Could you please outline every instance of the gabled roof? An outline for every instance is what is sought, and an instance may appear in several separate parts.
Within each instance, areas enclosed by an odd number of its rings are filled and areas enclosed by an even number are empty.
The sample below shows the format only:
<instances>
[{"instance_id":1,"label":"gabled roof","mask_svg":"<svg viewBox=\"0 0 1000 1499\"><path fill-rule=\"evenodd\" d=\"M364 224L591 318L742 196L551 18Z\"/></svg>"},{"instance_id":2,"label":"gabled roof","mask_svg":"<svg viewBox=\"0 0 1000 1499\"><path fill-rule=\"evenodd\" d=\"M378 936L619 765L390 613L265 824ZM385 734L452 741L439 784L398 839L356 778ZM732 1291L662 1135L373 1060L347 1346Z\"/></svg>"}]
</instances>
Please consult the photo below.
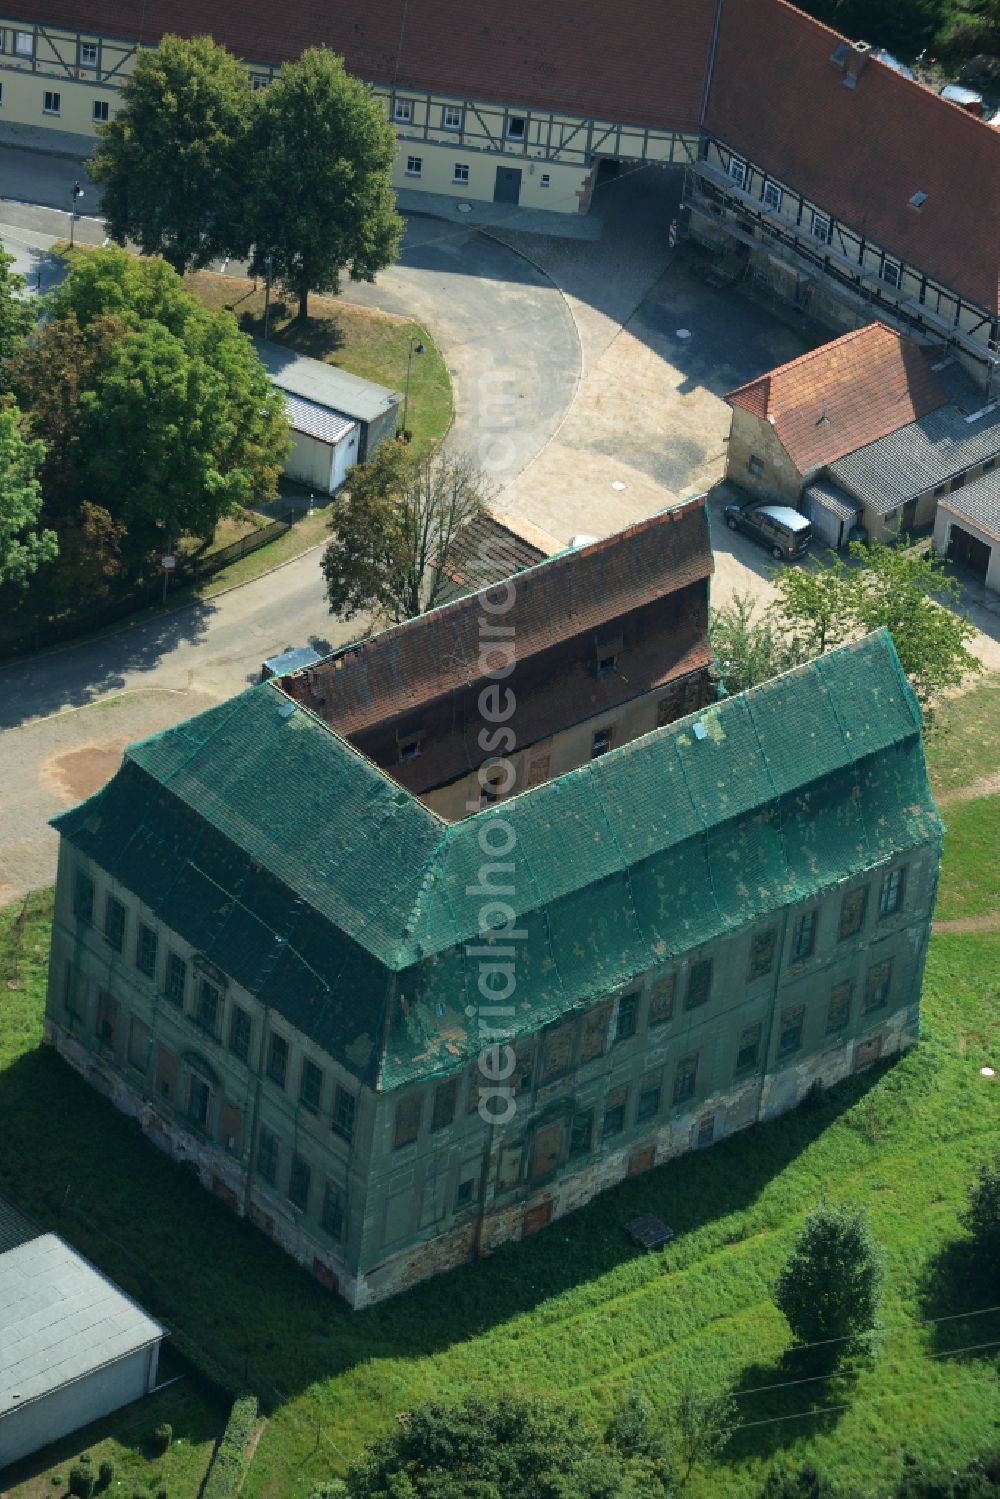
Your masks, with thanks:
<instances>
[{"instance_id":1,"label":"gabled roof","mask_svg":"<svg viewBox=\"0 0 1000 1499\"><path fill-rule=\"evenodd\" d=\"M490 821L503 821L504 877L518 928L516 1032L529 1032L692 949L941 835L922 756L918 707L885 631L610 752L599 760L456 824L446 824L269 682L129 750L122 768L97 796L52 822L66 840L124 884L195 948L371 1085L388 1088L454 1069L476 1054L477 969L466 957L466 944L480 942L481 882Z\"/></svg>"},{"instance_id":2,"label":"gabled roof","mask_svg":"<svg viewBox=\"0 0 1000 1499\"><path fill-rule=\"evenodd\" d=\"M879 61L868 60L854 88L844 87L844 73L830 58L842 37L780 0L731 0L723 6L706 126L714 135L881 247L922 270L973 303L995 312L1000 306L1000 244L995 207L1000 200L1000 133ZM928 194L920 211L907 206L917 191Z\"/></svg>"},{"instance_id":3,"label":"gabled roof","mask_svg":"<svg viewBox=\"0 0 1000 1499\"><path fill-rule=\"evenodd\" d=\"M816 348L730 392L725 400L770 423L801 475L815 470L910 423L947 402L947 396L916 342L877 321Z\"/></svg>"},{"instance_id":4,"label":"gabled roof","mask_svg":"<svg viewBox=\"0 0 1000 1499\"><path fill-rule=\"evenodd\" d=\"M623 531L582 547L566 549L518 573L511 607L495 617L511 634L517 661L522 661L587 630L599 631L604 624L711 575L713 563L703 498L669 508ZM348 737L374 726L412 714L417 708L488 678L489 666L483 659L481 624L484 610L480 590L341 650L314 667L283 680L284 690Z\"/></svg>"},{"instance_id":5,"label":"gabled roof","mask_svg":"<svg viewBox=\"0 0 1000 1499\"><path fill-rule=\"evenodd\" d=\"M1000 408L988 408L973 421L952 405L946 405L842 458L830 465L830 475L877 513L881 515L992 458L1000 457Z\"/></svg>"},{"instance_id":6,"label":"gabled roof","mask_svg":"<svg viewBox=\"0 0 1000 1499\"><path fill-rule=\"evenodd\" d=\"M449 555L448 578L441 595L442 603L479 590L500 579L513 576L564 549L562 543L522 517L484 510L469 523L456 539Z\"/></svg>"},{"instance_id":7,"label":"gabled roof","mask_svg":"<svg viewBox=\"0 0 1000 1499\"><path fill-rule=\"evenodd\" d=\"M0 1418L160 1340L166 1330L55 1234L48 1233L33 1239L0 1255Z\"/></svg>"},{"instance_id":8,"label":"gabled roof","mask_svg":"<svg viewBox=\"0 0 1000 1499\"><path fill-rule=\"evenodd\" d=\"M188 36L208 33L250 62L279 63L297 57L306 47L324 45L343 55L349 70L371 83L437 90L453 96L564 110L574 114L667 127L694 128L697 124L715 13L714 0L620 0L612 19L598 0L507 0L500 6L458 4L453 0L342 0L320 5L310 0L288 0L279 7L270 0L148 0L140 7L131 0L8 0L5 15L34 22L63 24L152 44L167 32Z\"/></svg>"},{"instance_id":9,"label":"gabled roof","mask_svg":"<svg viewBox=\"0 0 1000 1499\"><path fill-rule=\"evenodd\" d=\"M342 417L368 422L374 421L403 399L401 395L377 383L362 378L328 363L299 354L285 346L254 339L255 348L273 383L289 395L330 410Z\"/></svg>"},{"instance_id":10,"label":"gabled roof","mask_svg":"<svg viewBox=\"0 0 1000 1499\"><path fill-rule=\"evenodd\" d=\"M1000 469L996 469L941 499L940 506L955 515L958 520L966 520L1000 540Z\"/></svg>"}]
</instances>

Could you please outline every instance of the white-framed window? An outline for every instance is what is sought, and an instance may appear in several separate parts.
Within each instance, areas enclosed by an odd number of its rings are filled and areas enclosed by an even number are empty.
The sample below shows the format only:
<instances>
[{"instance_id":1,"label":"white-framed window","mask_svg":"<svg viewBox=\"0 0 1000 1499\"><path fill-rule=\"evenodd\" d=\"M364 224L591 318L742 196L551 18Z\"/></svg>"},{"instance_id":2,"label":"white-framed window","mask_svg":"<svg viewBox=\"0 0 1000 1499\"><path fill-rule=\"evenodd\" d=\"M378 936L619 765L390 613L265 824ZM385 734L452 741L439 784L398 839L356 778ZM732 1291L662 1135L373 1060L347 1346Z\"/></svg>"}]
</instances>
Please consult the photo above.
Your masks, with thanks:
<instances>
[{"instance_id":1,"label":"white-framed window","mask_svg":"<svg viewBox=\"0 0 1000 1499\"><path fill-rule=\"evenodd\" d=\"M443 110L443 128L451 130L457 130L461 129L462 123L462 110L460 106L446 105Z\"/></svg>"},{"instance_id":2,"label":"white-framed window","mask_svg":"<svg viewBox=\"0 0 1000 1499\"><path fill-rule=\"evenodd\" d=\"M271 80L269 74L260 72L250 72L250 83L252 91L259 91L268 87Z\"/></svg>"},{"instance_id":3,"label":"white-framed window","mask_svg":"<svg viewBox=\"0 0 1000 1499\"><path fill-rule=\"evenodd\" d=\"M414 155L408 155L406 162L406 175L415 177L419 177L422 173L422 158Z\"/></svg>"},{"instance_id":4,"label":"white-framed window","mask_svg":"<svg viewBox=\"0 0 1000 1499\"><path fill-rule=\"evenodd\" d=\"M6 30L0 27L0 53L6 51Z\"/></svg>"},{"instance_id":5,"label":"white-framed window","mask_svg":"<svg viewBox=\"0 0 1000 1499\"><path fill-rule=\"evenodd\" d=\"M896 288L901 285L901 263L888 257L884 256L880 270L880 280Z\"/></svg>"},{"instance_id":6,"label":"white-framed window","mask_svg":"<svg viewBox=\"0 0 1000 1499\"><path fill-rule=\"evenodd\" d=\"M397 98L394 104L394 108L393 117L396 122L403 123L408 123L412 122L413 110L412 100Z\"/></svg>"},{"instance_id":7,"label":"white-framed window","mask_svg":"<svg viewBox=\"0 0 1000 1499\"><path fill-rule=\"evenodd\" d=\"M17 55L30 58L34 56L34 37L32 32L16 30L14 34L14 50Z\"/></svg>"},{"instance_id":8,"label":"white-framed window","mask_svg":"<svg viewBox=\"0 0 1000 1499\"><path fill-rule=\"evenodd\" d=\"M98 43L85 43L81 42L79 50L79 66L87 68L97 67L98 62Z\"/></svg>"},{"instance_id":9,"label":"white-framed window","mask_svg":"<svg viewBox=\"0 0 1000 1499\"><path fill-rule=\"evenodd\" d=\"M827 215L813 211L811 217L811 233L813 237L825 244L829 244L831 236L831 218Z\"/></svg>"},{"instance_id":10,"label":"white-framed window","mask_svg":"<svg viewBox=\"0 0 1000 1499\"><path fill-rule=\"evenodd\" d=\"M520 141L525 140L526 130L526 121L525 117L517 116L508 116L506 128L506 134L509 139Z\"/></svg>"},{"instance_id":11,"label":"white-framed window","mask_svg":"<svg viewBox=\"0 0 1000 1499\"><path fill-rule=\"evenodd\" d=\"M730 157L728 168L728 175L740 188L745 187L747 179L747 162L742 158L734 155Z\"/></svg>"},{"instance_id":12,"label":"white-framed window","mask_svg":"<svg viewBox=\"0 0 1000 1499\"><path fill-rule=\"evenodd\" d=\"M44 93L43 106L43 113L50 115L59 115L61 108L61 94L57 91L46 90Z\"/></svg>"},{"instance_id":13,"label":"white-framed window","mask_svg":"<svg viewBox=\"0 0 1000 1499\"><path fill-rule=\"evenodd\" d=\"M783 191L778 184L770 180L766 180L763 187L762 198L764 207L778 213L782 207Z\"/></svg>"},{"instance_id":14,"label":"white-framed window","mask_svg":"<svg viewBox=\"0 0 1000 1499\"><path fill-rule=\"evenodd\" d=\"M452 182L460 184L467 184L469 181L469 168L468 164L462 163L455 163Z\"/></svg>"},{"instance_id":15,"label":"white-framed window","mask_svg":"<svg viewBox=\"0 0 1000 1499\"><path fill-rule=\"evenodd\" d=\"M540 186L543 188L548 188L551 184L551 177L549 173L542 173L540 179Z\"/></svg>"},{"instance_id":16,"label":"white-framed window","mask_svg":"<svg viewBox=\"0 0 1000 1499\"><path fill-rule=\"evenodd\" d=\"M106 123L109 119L109 102L106 100L94 100L92 110L93 123Z\"/></svg>"}]
</instances>

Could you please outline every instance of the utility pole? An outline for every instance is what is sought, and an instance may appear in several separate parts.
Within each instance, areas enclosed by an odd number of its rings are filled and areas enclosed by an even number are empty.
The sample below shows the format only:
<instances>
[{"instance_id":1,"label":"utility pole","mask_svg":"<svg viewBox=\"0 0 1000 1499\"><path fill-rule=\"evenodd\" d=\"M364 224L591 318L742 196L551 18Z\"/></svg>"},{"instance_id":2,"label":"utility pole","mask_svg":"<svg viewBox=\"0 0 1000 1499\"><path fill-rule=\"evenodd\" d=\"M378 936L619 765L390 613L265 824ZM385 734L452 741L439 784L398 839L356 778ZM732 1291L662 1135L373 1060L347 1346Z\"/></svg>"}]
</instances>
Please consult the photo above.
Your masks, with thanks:
<instances>
[{"instance_id":1,"label":"utility pole","mask_svg":"<svg viewBox=\"0 0 1000 1499\"><path fill-rule=\"evenodd\" d=\"M75 223L77 216L77 208L78 202L84 197L84 190L80 185L79 181L75 181L72 189L71 210L70 237L70 247L73 248L75 241Z\"/></svg>"}]
</instances>

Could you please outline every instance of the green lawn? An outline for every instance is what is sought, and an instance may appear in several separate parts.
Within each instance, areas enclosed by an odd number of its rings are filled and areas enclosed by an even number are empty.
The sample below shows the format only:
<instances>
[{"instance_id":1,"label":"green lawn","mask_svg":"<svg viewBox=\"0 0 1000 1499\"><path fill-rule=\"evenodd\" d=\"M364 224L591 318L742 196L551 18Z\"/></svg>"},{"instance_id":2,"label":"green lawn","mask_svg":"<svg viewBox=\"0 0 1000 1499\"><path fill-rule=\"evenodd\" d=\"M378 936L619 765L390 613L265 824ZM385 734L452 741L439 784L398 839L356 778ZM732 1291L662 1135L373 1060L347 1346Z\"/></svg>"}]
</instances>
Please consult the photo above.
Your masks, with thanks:
<instances>
[{"instance_id":1,"label":"green lawn","mask_svg":"<svg viewBox=\"0 0 1000 1499\"><path fill-rule=\"evenodd\" d=\"M947 830L936 914L938 920L996 915L1000 926L1000 794L957 803L943 809Z\"/></svg>"},{"instance_id":2,"label":"green lawn","mask_svg":"<svg viewBox=\"0 0 1000 1499\"><path fill-rule=\"evenodd\" d=\"M452 416L452 391L447 367L429 332L419 324L396 316L318 295L310 297L310 317L304 326L294 320L295 306L276 293L272 294L269 339L397 391L404 392L410 343L420 341L425 353L412 357L407 424L419 445L436 443L447 432ZM210 308L226 307L234 312L244 330L259 337L263 332L264 290L260 282L255 293L252 281L200 272L186 276L186 283Z\"/></svg>"},{"instance_id":3,"label":"green lawn","mask_svg":"<svg viewBox=\"0 0 1000 1499\"><path fill-rule=\"evenodd\" d=\"M4 1499L53 1499L66 1494L70 1467L84 1451L92 1456L95 1474L104 1460L112 1462L116 1474L108 1493L126 1499L138 1489L154 1497L164 1487L171 1499L195 1499L203 1482L216 1444L224 1429L228 1411L224 1405L209 1397L188 1377L145 1400L129 1406L57 1442L35 1458L26 1460L4 1474ZM155 1425L166 1421L173 1427L174 1439L166 1455L153 1455L150 1440Z\"/></svg>"},{"instance_id":4,"label":"green lawn","mask_svg":"<svg viewBox=\"0 0 1000 1499\"><path fill-rule=\"evenodd\" d=\"M891 1261L885 1345L880 1358L854 1381L740 1396L745 1429L718 1471L697 1476L688 1491L697 1498L753 1495L773 1456L788 1449L871 1491L895 1472L903 1445L931 1460L957 1464L995 1442L996 1376L993 1354L960 1357L946 1349L1000 1339L1000 1316L923 1326L922 1319L968 1309L966 1280L951 1270L930 1290L934 1261L958 1235L956 1211L975 1166L991 1149L1000 1119L1000 1092L978 1070L995 1059L1000 935L936 937L931 947L923 1045L880 1076L851 1080L815 1110L803 1109L625 1184L533 1239L364 1313L352 1315L257 1233L234 1218L46 1049L39 1048L48 899L38 898L24 927L18 969L24 989L9 989L10 943L19 908L0 913L0 1116L0 1190L43 1223L62 1232L140 1299L242 1378L249 1360L251 1381L277 1405L244 1491L252 1499L295 1499L420 1399L455 1396L477 1385L557 1391L597 1415L634 1381L664 1400L689 1370L710 1384L754 1390L785 1378L778 1363L788 1335L770 1300L770 1286L805 1212L820 1194L868 1204ZM621 1224L643 1209L660 1214L679 1231L663 1253L645 1257L630 1246ZM174 1483L170 1499L188 1498Z\"/></svg>"},{"instance_id":5,"label":"green lawn","mask_svg":"<svg viewBox=\"0 0 1000 1499\"><path fill-rule=\"evenodd\" d=\"M947 797L948 793L997 772L1000 767L1000 675L981 678L970 690L943 702L938 710L938 728L927 743L927 757L935 795Z\"/></svg>"}]
</instances>

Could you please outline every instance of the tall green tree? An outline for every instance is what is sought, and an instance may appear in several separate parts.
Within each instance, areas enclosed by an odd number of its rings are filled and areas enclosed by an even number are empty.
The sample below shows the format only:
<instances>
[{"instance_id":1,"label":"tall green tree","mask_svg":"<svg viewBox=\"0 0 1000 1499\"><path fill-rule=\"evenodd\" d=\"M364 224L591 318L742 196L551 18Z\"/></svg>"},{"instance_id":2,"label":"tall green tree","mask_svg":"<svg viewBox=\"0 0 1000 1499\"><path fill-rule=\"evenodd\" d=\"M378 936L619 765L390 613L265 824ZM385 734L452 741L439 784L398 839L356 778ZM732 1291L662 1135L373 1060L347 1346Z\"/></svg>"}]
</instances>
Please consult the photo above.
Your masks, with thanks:
<instances>
[{"instance_id":1,"label":"tall green tree","mask_svg":"<svg viewBox=\"0 0 1000 1499\"><path fill-rule=\"evenodd\" d=\"M125 522L124 552L133 566L155 549L171 544L187 533L209 540L221 516L273 495L290 439L283 398L273 386L251 343L227 311L209 312L163 260L137 260L118 249L93 250L74 259L67 278L47 302L52 321L35 350L13 365L26 393L36 392L40 427L54 432L61 417L57 402L41 390L47 369L53 369L67 395L67 466L61 473L68 511L88 501L106 511L113 522ZM71 366L74 348L82 352L76 381Z\"/></svg>"},{"instance_id":2,"label":"tall green tree","mask_svg":"<svg viewBox=\"0 0 1000 1499\"><path fill-rule=\"evenodd\" d=\"M243 172L252 113L252 94L247 72L229 52L206 36L189 39L166 35L155 49L140 49L134 72L122 84L120 108L112 121L98 127L99 145L87 169L102 191L101 205L110 237L119 244L132 239L146 255L162 255L178 272L206 265L215 255L236 249L243 217L245 185Z\"/></svg>"},{"instance_id":3,"label":"tall green tree","mask_svg":"<svg viewBox=\"0 0 1000 1499\"><path fill-rule=\"evenodd\" d=\"M26 340L34 325L35 315L31 304L25 297L25 277L10 271L15 259L0 246L0 383L4 383L4 370L6 363L12 355Z\"/></svg>"},{"instance_id":4,"label":"tall green tree","mask_svg":"<svg viewBox=\"0 0 1000 1499\"><path fill-rule=\"evenodd\" d=\"M21 589L44 563L52 561L58 553L58 541L54 532L39 525L43 497L36 473L45 454L41 441L26 439L22 431L20 414L14 405L0 407L0 584L12 584Z\"/></svg>"},{"instance_id":5,"label":"tall green tree","mask_svg":"<svg viewBox=\"0 0 1000 1499\"><path fill-rule=\"evenodd\" d=\"M672 1412L672 1423L679 1462L679 1487L686 1487L697 1465L709 1462L721 1452L732 1435L737 1423L736 1404L731 1394L702 1388L689 1378L684 1384Z\"/></svg>"},{"instance_id":6,"label":"tall green tree","mask_svg":"<svg viewBox=\"0 0 1000 1499\"><path fill-rule=\"evenodd\" d=\"M735 594L729 603L711 609L709 627L710 638L719 673L727 693L731 695L745 691L791 668L808 658L777 622L772 611L759 608L758 601L748 592Z\"/></svg>"},{"instance_id":7,"label":"tall green tree","mask_svg":"<svg viewBox=\"0 0 1000 1499\"><path fill-rule=\"evenodd\" d=\"M848 568L841 558L828 554L830 561L817 561L815 567L784 568L775 573L773 581L777 597L775 611L784 626L782 633L799 660L811 659L842 643L851 635L855 617L854 596L859 577L858 573Z\"/></svg>"},{"instance_id":8,"label":"tall green tree","mask_svg":"<svg viewBox=\"0 0 1000 1499\"><path fill-rule=\"evenodd\" d=\"M805 1226L775 1286L775 1302L785 1316L798 1343L807 1346L816 1365L833 1367L842 1360L869 1349L878 1323L884 1279L884 1253L874 1237L865 1210L841 1207L821 1202L807 1218Z\"/></svg>"},{"instance_id":9,"label":"tall green tree","mask_svg":"<svg viewBox=\"0 0 1000 1499\"><path fill-rule=\"evenodd\" d=\"M390 179L397 141L382 106L369 87L346 73L342 59L324 49L310 49L296 62L286 65L273 84L261 93L249 153L252 170L248 192L247 234L255 247L255 266L269 273L299 300L298 317L307 318L309 291L336 294L345 270L355 280L370 281L396 258L402 230Z\"/></svg>"},{"instance_id":10,"label":"tall green tree","mask_svg":"<svg viewBox=\"0 0 1000 1499\"><path fill-rule=\"evenodd\" d=\"M347 488L336 497L331 507L332 538L324 551L322 562L330 611L346 621L361 612L371 612L396 622L434 607L451 582L449 569L456 542L463 529L484 509L485 478L464 458L453 459L441 453L415 456L401 444L383 442L370 460L352 471Z\"/></svg>"}]
</instances>

